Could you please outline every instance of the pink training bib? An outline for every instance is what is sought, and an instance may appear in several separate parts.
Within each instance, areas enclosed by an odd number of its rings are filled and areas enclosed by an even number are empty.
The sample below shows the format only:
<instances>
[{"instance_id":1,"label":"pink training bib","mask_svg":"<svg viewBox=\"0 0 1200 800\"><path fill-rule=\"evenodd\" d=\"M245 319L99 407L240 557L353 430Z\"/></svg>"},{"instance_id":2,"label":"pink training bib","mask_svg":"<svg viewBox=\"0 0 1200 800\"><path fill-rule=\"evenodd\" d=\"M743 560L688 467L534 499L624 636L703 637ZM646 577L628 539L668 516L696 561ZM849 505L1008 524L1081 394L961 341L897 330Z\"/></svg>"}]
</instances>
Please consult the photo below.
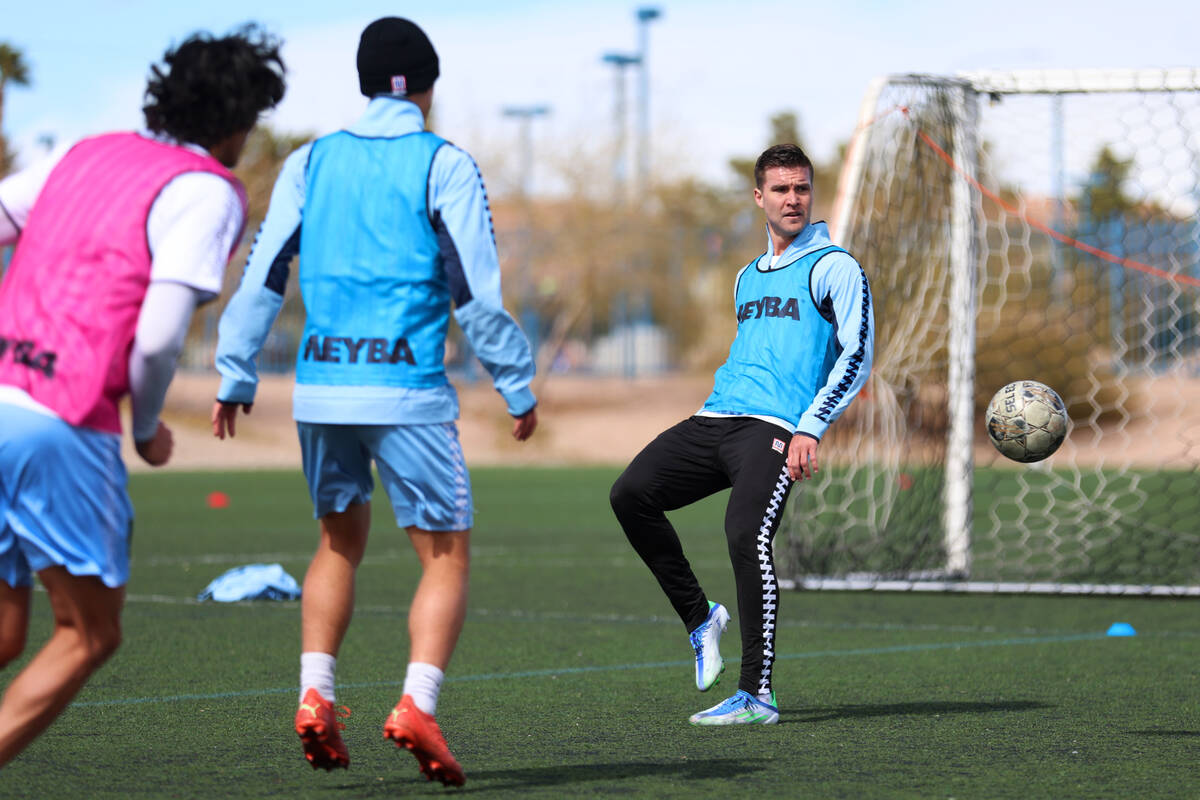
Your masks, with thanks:
<instances>
[{"instance_id":1,"label":"pink training bib","mask_svg":"<svg viewBox=\"0 0 1200 800\"><path fill-rule=\"evenodd\" d=\"M85 139L70 150L51 173L33 207L0 288L0 382L19 387L71 424L117 433L121 431L118 402L129 390L128 361L142 304L149 282L152 257L147 238L147 222L151 207L163 188L181 173L199 171L217 174L235 186L245 208L245 193L239 181L214 158L182 147L158 142L133 133L116 133Z\"/></svg>"}]
</instances>

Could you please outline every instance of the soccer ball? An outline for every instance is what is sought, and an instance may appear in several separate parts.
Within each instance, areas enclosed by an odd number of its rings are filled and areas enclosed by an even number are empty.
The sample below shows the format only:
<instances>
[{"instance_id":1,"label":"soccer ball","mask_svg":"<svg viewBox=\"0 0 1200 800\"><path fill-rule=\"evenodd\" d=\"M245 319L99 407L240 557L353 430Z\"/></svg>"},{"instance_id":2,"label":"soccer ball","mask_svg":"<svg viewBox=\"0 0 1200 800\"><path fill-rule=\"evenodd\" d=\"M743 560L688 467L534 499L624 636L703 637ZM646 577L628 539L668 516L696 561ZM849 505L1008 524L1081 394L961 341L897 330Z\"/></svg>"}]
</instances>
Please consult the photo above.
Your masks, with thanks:
<instances>
[{"instance_id":1,"label":"soccer ball","mask_svg":"<svg viewBox=\"0 0 1200 800\"><path fill-rule=\"evenodd\" d=\"M987 408L985 417L988 437L999 452L1010 459L1023 463L1038 462L1053 454L1064 440L1067 432L1068 416L1064 403L1056 392L1044 384L1030 380L1021 380L1007 384L994 395Z\"/></svg>"}]
</instances>

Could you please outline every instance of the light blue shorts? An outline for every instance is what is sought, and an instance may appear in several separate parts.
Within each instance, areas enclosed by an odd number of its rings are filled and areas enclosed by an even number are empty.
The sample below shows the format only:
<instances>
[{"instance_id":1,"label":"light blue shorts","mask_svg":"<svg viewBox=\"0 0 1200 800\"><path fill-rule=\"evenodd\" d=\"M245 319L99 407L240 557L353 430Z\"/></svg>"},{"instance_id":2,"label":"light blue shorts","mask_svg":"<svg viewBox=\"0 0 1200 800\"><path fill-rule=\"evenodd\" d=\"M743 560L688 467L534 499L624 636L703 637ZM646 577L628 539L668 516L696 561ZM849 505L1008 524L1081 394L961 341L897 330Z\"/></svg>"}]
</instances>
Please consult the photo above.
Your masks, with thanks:
<instances>
[{"instance_id":1,"label":"light blue shorts","mask_svg":"<svg viewBox=\"0 0 1200 800\"><path fill-rule=\"evenodd\" d=\"M371 467L374 461L392 505L397 524L405 528L412 526L431 531L457 531L470 529L474 521L470 482L456 428L453 423L409 425L348 425L297 422L304 472L309 486L316 518L370 500L374 484Z\"/></svg>"},{"instance_id":2,"label":"light blue shorts","mask_svg":"<svg viewBox=\"0 0 1200 800\"><path fill-rule=\"evenodd\" d=\"M115 588L127 584L133 512L127 490L127 473L120 454L120 436L70 425L61 419L13 405L0 403L0 579L14 587L32 585L32 574L53 566L62 566L75 576L98 576L107 587Z\"/></svg>"}]
</instances>

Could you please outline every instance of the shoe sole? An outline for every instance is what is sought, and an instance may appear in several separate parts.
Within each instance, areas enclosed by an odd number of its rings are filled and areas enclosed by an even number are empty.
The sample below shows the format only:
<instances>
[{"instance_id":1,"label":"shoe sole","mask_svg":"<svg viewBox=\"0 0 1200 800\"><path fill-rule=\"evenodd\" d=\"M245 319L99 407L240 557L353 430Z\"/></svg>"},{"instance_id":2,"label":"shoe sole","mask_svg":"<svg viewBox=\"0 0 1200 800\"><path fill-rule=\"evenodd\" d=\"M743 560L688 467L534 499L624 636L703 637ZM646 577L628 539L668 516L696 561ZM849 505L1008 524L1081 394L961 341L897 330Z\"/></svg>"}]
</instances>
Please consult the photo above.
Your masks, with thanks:
<instances>
[{"instance_id":1,"label":"shoe sole","mask_svg":"<svg viewBox=\"0 0 1200 800\"><path fill-rule=\"evenodd\" d=\"M735 719L716 722L712 722L700 720L689 720L690 724L700 727L743 725L749 725L756 724L763 725L778 724L778 716L772 719L767 715L761 715L751 719Z\"/></svg>"},{"instance_id":2,"label":"shoe sole","mask_svg":"<svg viewBox=\"0 0 1200 800\"><path fill-rule=\"evenodd\" d=\"M326 732L318 732L312 728L297 728L297 733L301 741L302 747L306 760L310 763L314 770L319 768L331 771L336 768L348 769L349 758L340 756L335 749L328 744L329 738Z\"/></svg>"},{"instance_id":3,"label":"shoe sole","mask_svg":"<svg viewBox=\"0 0 1200 800\"><path fill-rule=\"evenodd\" d=\"M696 687L699 691L704 692L709 691L720 683L721 677L725 670L726 666L723 659L722 661L721 667L713 681L707 686L702 686L697 682Z\"/></svg>"},{"instance_id":4,"label":"shoe sole","mask_svg":"<svg viewBox=\"0 0 1200 800\"><path fill-rule=\"evenodd\" d=\"M436 780L447 786L461 786L465 784L465 775L460 767L455 768L445 764L439 755L428 750L423 746L418 738L404 731L385 731L385 736L395 743L397 747L410 751L417 760L421 772L429 781Z\"/></svg>"}]
</instances>

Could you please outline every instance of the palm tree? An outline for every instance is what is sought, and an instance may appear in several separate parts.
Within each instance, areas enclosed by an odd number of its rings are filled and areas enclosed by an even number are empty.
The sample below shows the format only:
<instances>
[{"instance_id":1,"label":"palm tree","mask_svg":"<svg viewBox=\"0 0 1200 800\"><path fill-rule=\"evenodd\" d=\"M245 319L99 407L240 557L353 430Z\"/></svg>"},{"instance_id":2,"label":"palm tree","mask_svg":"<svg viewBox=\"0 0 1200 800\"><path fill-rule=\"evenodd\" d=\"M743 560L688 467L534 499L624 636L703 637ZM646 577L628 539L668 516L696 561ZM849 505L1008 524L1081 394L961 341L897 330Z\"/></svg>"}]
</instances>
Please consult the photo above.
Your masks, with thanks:
<instances>
[{"instance_id":1,"label":"palm tree","mask_svg":"<svg viewBox=\"0 0 1200 800\"><path fill-rule=\"evenodd\" d=\"M9 81L18 86L28 86L30 82L29 70L22 51L6 42L0 42L0 129L2 129L4 91Z\"/></svg>"},{"instance_id":2,"label":"palm tree","mask_svg":"<svg viewBox=\"0 0 1200 800\"><path fill-rule=\"evenodd\" d=\"M30 75L28 66L21 50L5 42L0 42L0 176L4 175L8 170L11 158L8 150L8 145L3 133L4 89L10 81L17 86L28 86L30 82Z\"/></svg>"}]
</instances>

